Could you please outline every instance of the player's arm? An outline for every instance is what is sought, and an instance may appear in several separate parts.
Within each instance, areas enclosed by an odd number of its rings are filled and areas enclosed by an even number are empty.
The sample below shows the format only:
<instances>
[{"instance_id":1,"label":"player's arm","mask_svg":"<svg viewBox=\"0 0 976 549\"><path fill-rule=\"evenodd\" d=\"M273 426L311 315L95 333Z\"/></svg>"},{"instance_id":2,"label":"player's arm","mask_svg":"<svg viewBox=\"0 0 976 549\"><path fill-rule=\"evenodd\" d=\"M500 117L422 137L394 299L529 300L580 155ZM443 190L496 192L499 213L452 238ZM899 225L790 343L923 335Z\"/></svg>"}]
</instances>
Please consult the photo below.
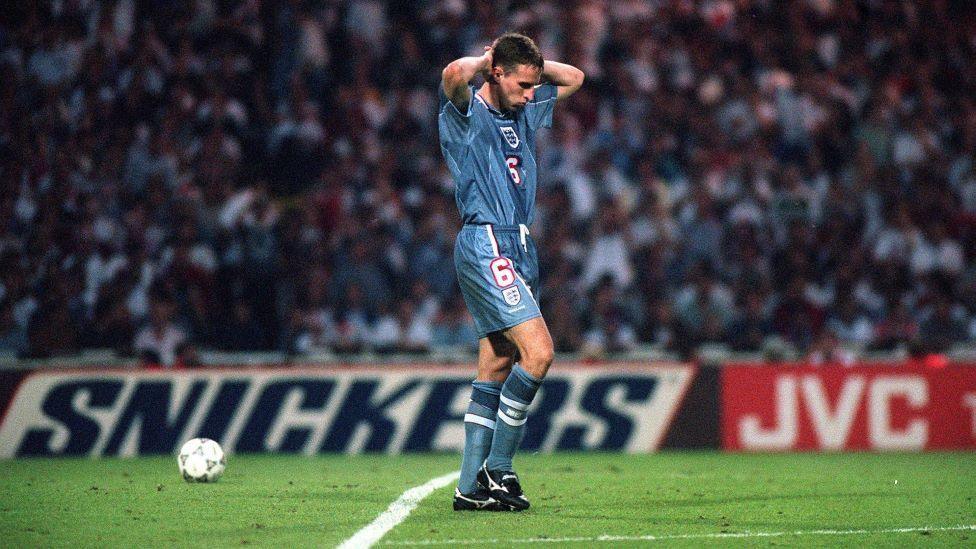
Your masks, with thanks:
<instances>
[{"instance_id":1,"label":"player's arm","mask_svg":"<svg viewBox=\"0 0 976 549\"><path fill-rule=\"evenodd\" d=\"M561 100L573 94L582 86L585 76L583 71L571 65L553 61L547 60L544 61L543 78L557 87L557 98Z\"/></svg>"},{"instance_id":2,"label":"player's arm","mask_svg":"<svg viewBox=\"0 0 976 549\"><path fill-rule=\"evenodd\" d=\"M469 84L470 80L477 74L490 71L492 64L492 50L486 47L485 53L478 57L463 57L449 63L442 72L442 86L445 94L460 112L465 113L471 99Z\"/></svg>"}]
</instances>

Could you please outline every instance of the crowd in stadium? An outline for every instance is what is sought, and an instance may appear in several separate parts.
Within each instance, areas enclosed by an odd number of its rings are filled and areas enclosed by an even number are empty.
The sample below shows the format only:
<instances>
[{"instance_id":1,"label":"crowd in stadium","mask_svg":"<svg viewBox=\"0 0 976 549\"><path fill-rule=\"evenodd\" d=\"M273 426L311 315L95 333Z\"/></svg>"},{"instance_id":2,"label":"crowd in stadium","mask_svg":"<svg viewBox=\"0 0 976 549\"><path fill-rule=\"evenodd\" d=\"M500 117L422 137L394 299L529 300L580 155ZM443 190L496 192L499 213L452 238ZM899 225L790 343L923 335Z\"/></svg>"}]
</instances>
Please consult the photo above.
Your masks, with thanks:
<instances>
[{"instance_id":1,"label":"crowd in stadium","mask_svg":"<svg viewBox=\"0 0 976 549\"><path fill-rule=\"evenodd\" d=\"M774 341L824 358L841 348L943 350L976 337L976 15L966 1L829 0L521 1L259 1L66 0L9 5L0 30L0 342L0 350L26 357L55 356L104 347L166 364L193 362L195 349L407 352L475 345L476 334L454 280L453 245L460 222L437 138L437 88L442 67L459 55L476 54L505 29L532 35L546 57L570 61L588 74L584 88L556 110L554 128L540 136L538 212L531 231L540 249L543 311L558 351L612 353L649 345L687 355L703 343L721 343L736 351L760 351Z\"/></svg>"}]
</instances>

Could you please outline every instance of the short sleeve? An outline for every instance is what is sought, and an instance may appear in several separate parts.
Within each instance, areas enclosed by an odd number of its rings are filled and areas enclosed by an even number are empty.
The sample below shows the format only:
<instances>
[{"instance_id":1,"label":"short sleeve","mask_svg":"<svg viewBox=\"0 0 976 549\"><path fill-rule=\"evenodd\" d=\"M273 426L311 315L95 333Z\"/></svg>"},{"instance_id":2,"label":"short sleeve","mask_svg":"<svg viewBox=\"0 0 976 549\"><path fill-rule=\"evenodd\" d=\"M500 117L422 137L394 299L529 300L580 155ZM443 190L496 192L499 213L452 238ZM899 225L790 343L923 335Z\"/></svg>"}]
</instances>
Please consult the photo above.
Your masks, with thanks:
<instances>
[{"instance_id":1,"label":"short sleeve","mask_svg":"<svg viewBox=\"0 0 976 549\"><path fill-rule=\"evenodd\" d=\"M439 106L438 123L441 134L441 140L448 142L461 142L466 141L470 124L472 112L472 105L474 94L473 89L469 94L469 101L464 113L461 112L451 100L447 97L442 85L438 85L439 97Z\"/></svg>"},{"instance_id":2,"label":"short sleeve","mask_svg":"<svg viewBox=\"0 0 976 549\"><path fill-rule=\"evenodd\" d=\"M533 99L525 106L525 112L526 120L530 128L534 130L541 127L550 128L552 124L553 109L557 98L557 87L549 82L538 86L535 91Z\"/></svg>"}]
</instances>

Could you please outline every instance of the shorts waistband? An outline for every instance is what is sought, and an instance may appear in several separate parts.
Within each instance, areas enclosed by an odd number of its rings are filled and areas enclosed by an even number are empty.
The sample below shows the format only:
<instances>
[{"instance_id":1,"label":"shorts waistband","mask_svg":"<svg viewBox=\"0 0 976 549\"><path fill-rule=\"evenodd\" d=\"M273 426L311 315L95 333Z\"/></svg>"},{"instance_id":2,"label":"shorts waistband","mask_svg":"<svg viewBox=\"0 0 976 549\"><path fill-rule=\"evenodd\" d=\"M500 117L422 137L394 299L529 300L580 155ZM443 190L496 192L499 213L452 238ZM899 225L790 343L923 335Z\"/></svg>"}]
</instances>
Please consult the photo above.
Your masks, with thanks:
<instances>
[{"instance_id":1,"label":"shorts waistband","mask_svg":"<svg viewBox=\"0 0 976 549\"><path fill-rule=\"evenodd\" d=\"M509 233L522 234L523 232L526 234L530 234L527 226L523 224L513 225L483 224L463 224L462 229L472 230L470 229L485 230L485 226L490 226L495 233Z\"/></svg>"},{"instance_id":2,"label":"shorts waistband","mask_svg":"<svg viewBox=\"0 0 976 549\"><path fill-rule=\"evenodd\" d=\"M527 243L527 236L530 235L528 227L524 224L514 225L503 225L485 224L481 225L473 224L464 224L462 230L485 230L491 242L493 251L495 256L499 257L499 247L494 235L497 233L506 233L519 235L519 240L524 251L528 252Z\"/></svg>"}]
</instances>

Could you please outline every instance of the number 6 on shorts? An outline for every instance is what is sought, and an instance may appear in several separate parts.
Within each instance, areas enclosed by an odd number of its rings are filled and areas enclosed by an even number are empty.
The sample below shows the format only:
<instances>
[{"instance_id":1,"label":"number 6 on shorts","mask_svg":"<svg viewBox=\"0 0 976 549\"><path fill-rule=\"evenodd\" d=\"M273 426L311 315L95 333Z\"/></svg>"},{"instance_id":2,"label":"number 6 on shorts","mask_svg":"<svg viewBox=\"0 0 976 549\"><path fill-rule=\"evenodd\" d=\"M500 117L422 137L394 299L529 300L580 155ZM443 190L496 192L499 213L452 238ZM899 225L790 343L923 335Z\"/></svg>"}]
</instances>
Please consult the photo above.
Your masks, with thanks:
<instances>
[{"instance_id":1,"label":"number 6 on shorts","mask_svg":"<svg viewBox=\"0 0 976 549\"><path fill-rule=\"evenodd\" d=\"M501 288L505 288L514 284L516 280L516 277L510 259L503 257L499 257L492 260L490 264L490 269L494 278L495 284Z\"/></svg>"}]
</instances>

